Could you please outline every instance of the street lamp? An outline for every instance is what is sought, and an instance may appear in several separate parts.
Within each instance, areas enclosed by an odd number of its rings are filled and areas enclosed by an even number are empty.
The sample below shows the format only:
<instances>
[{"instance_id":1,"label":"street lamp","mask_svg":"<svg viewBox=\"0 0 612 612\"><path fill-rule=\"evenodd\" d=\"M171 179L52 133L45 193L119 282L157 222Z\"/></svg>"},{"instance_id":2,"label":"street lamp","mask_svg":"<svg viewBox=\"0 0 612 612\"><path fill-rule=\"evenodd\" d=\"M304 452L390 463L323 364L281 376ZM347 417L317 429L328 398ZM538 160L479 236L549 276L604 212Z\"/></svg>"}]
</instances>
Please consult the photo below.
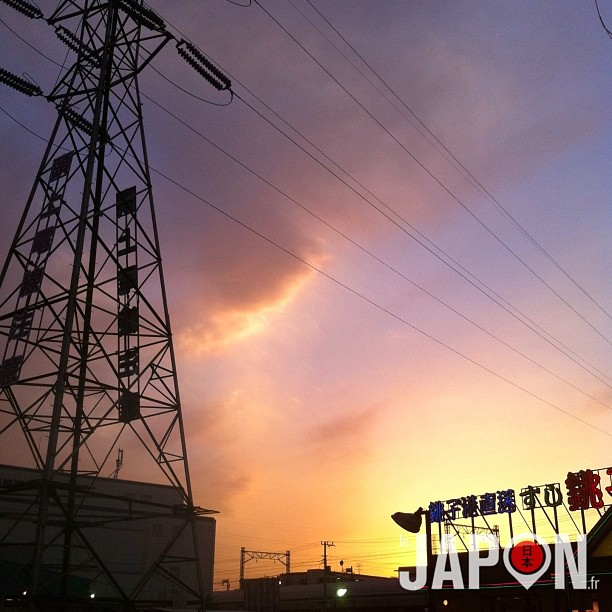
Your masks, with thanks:
<instances>
[{"instance_id":1,"label":"street lamp","mask_svg":"<svg viewBox=\"0 0 612 612\"><path fill-rule=\"evenodd\" d=\"M425 515L427 562L428 609L431 611L435 610L435 603L433 595L432 586L433 558L431 525L429 513L420 506L417 511L413 513L397 512L390 516L401 528L412 533L418 533L422 527L423 517Z\"/></svg>"},{"instance_id":2,"label":"street lamp","mask_svg":"<svg viewBox=\"0 0 612 612\"><path fill-rule=\"evenodd\" d=\"M391 517L400 527L412 533L418 533L421 527L423 514L428 514L421 507L414 513L395 512ZM429 520L427 520L427 524L429 524Z\"/></svg>"}]
</instances>

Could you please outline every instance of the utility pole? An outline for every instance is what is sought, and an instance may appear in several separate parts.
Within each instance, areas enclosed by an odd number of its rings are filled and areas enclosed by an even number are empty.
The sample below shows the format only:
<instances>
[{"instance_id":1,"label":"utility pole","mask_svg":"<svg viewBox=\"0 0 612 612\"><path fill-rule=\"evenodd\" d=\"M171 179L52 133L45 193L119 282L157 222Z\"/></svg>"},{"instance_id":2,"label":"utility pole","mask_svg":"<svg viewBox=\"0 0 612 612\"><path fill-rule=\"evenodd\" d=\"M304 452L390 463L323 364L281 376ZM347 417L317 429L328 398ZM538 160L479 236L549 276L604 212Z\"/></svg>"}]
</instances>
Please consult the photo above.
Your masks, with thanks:
<instances>
[{"instance_id":1,"label":"utility pole","mask_svg":"<svg viewBox=\"0 0 612 612\"><path fill-rule=\"evenodd\" d=\"M324 550L323 560L324 564L323 582L324 590L324 609L326 610L328 607L328 603L327 584L328 576L327 553L327 548L335 546L334 542L326 541L321 541L321 545L323 546Z\"/></svg>"},{"instance_id":2,"label":"utility pole","mask_svg":"<svg viewBox=\"0 0 612 612\"><path fill-rule=\"evenodd\" d=\"M73 596L72 575L93 579L110 600L132 606L148 598L147 591L153 583L172 582L181 596L201 603L205 596L196 529L196 517L210 512L194 505L164 278L145 137L139 75L164 47L175 40L177 53L217 89L230 89L231 83L191 42L175 39L161 17L140 0L61 0L49 17L27 0L4 1L30 19L43 19L71 51L71 61L46 100L57 108L57 118L5 262L0 271L0 450L9 449L38 474L26 485L0 491L0 520L14 522L0 542L0 560L19 550L30 611L46 597L59 597L59 609L67 609ZM159 542L154 555L133 574L120 573L99 533L119 523L147 524L158 517L171 522L174 529ZM169 486L174 498L169 502L135 501L122 494L101 494L95 482L108 468L116 444L127 445L138 477ZM0 81L29 96L43 97L42 89L2 68ZM181 563L181 580L176 579L168 565ZM90 509L102 506L106 512L92 521ZM117 476L123 458L121 449L114 472ZM46 447L39 448L41 433L47 438ZM0 563L0 575L10 571Z\"/></svg>"}]
</instances>

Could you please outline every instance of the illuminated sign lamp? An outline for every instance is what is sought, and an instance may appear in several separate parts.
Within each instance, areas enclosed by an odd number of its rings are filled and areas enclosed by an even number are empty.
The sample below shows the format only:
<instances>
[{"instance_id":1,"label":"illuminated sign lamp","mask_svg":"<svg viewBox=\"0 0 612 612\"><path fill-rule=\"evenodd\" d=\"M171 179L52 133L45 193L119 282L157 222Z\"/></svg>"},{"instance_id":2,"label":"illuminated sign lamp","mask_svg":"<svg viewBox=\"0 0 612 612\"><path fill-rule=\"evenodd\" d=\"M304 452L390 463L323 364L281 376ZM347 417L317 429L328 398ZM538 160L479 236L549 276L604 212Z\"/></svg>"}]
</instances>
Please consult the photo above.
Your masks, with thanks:
<instances>
[{"instance_id":1,"label":"illuminated sign lamp","mask_svg":"<svg viewBox=\"0 0 612 612\"><path fill-rule=\"evenodd\" d=\"M423 515L425 512L421 506L415 513L395 512L391 517L400 527L412 533L418 533L421 527Z\"/></svg>"}]
</instances>

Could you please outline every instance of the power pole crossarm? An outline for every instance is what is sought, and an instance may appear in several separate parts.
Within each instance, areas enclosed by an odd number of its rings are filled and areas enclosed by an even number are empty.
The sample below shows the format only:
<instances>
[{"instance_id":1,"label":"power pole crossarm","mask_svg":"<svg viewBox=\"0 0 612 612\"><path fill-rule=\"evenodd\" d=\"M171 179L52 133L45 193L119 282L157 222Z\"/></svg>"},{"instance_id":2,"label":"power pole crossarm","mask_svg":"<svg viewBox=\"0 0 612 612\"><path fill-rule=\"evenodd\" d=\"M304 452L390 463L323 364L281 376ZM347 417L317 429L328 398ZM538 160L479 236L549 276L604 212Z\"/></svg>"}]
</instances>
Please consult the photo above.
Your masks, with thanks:
<instances>
[{"instance_id":1,"label":"power pole crossarm","mask_svg":"<svg viewBox=\"0 0 612 612\"><path fill-rule=\"evenodd\" d=\"M254 559L267 559L281 562L285 567L285 572L290 574L290 550L283 553L279 552L249 551L242 547L241 549L240 564L240 576L241 586L244 579L244 569L247 562Z\"/></svg>"}]
</instances>

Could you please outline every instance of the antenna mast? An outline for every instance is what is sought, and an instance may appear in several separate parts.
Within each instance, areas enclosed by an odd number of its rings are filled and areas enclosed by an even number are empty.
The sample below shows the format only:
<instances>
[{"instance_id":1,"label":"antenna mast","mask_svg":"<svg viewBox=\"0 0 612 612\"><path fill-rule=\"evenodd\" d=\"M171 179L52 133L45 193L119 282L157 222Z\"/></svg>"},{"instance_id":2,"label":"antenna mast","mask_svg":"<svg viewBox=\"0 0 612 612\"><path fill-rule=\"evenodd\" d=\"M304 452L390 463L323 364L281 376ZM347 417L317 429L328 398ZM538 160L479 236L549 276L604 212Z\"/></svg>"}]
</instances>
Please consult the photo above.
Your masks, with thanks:
<instances>
[{"instance_id":1,"label":"antenna mast","mask_svg":"<svg viewBox=\"0 0 612 612\"><path fill-rule=\"evenodd\" d=\"M113 473L113 478L116 479L118 478L118 475L123 465L123 458L124 452L122 449L118 449L115 471Z\"/></svg>"}]
</instances>

